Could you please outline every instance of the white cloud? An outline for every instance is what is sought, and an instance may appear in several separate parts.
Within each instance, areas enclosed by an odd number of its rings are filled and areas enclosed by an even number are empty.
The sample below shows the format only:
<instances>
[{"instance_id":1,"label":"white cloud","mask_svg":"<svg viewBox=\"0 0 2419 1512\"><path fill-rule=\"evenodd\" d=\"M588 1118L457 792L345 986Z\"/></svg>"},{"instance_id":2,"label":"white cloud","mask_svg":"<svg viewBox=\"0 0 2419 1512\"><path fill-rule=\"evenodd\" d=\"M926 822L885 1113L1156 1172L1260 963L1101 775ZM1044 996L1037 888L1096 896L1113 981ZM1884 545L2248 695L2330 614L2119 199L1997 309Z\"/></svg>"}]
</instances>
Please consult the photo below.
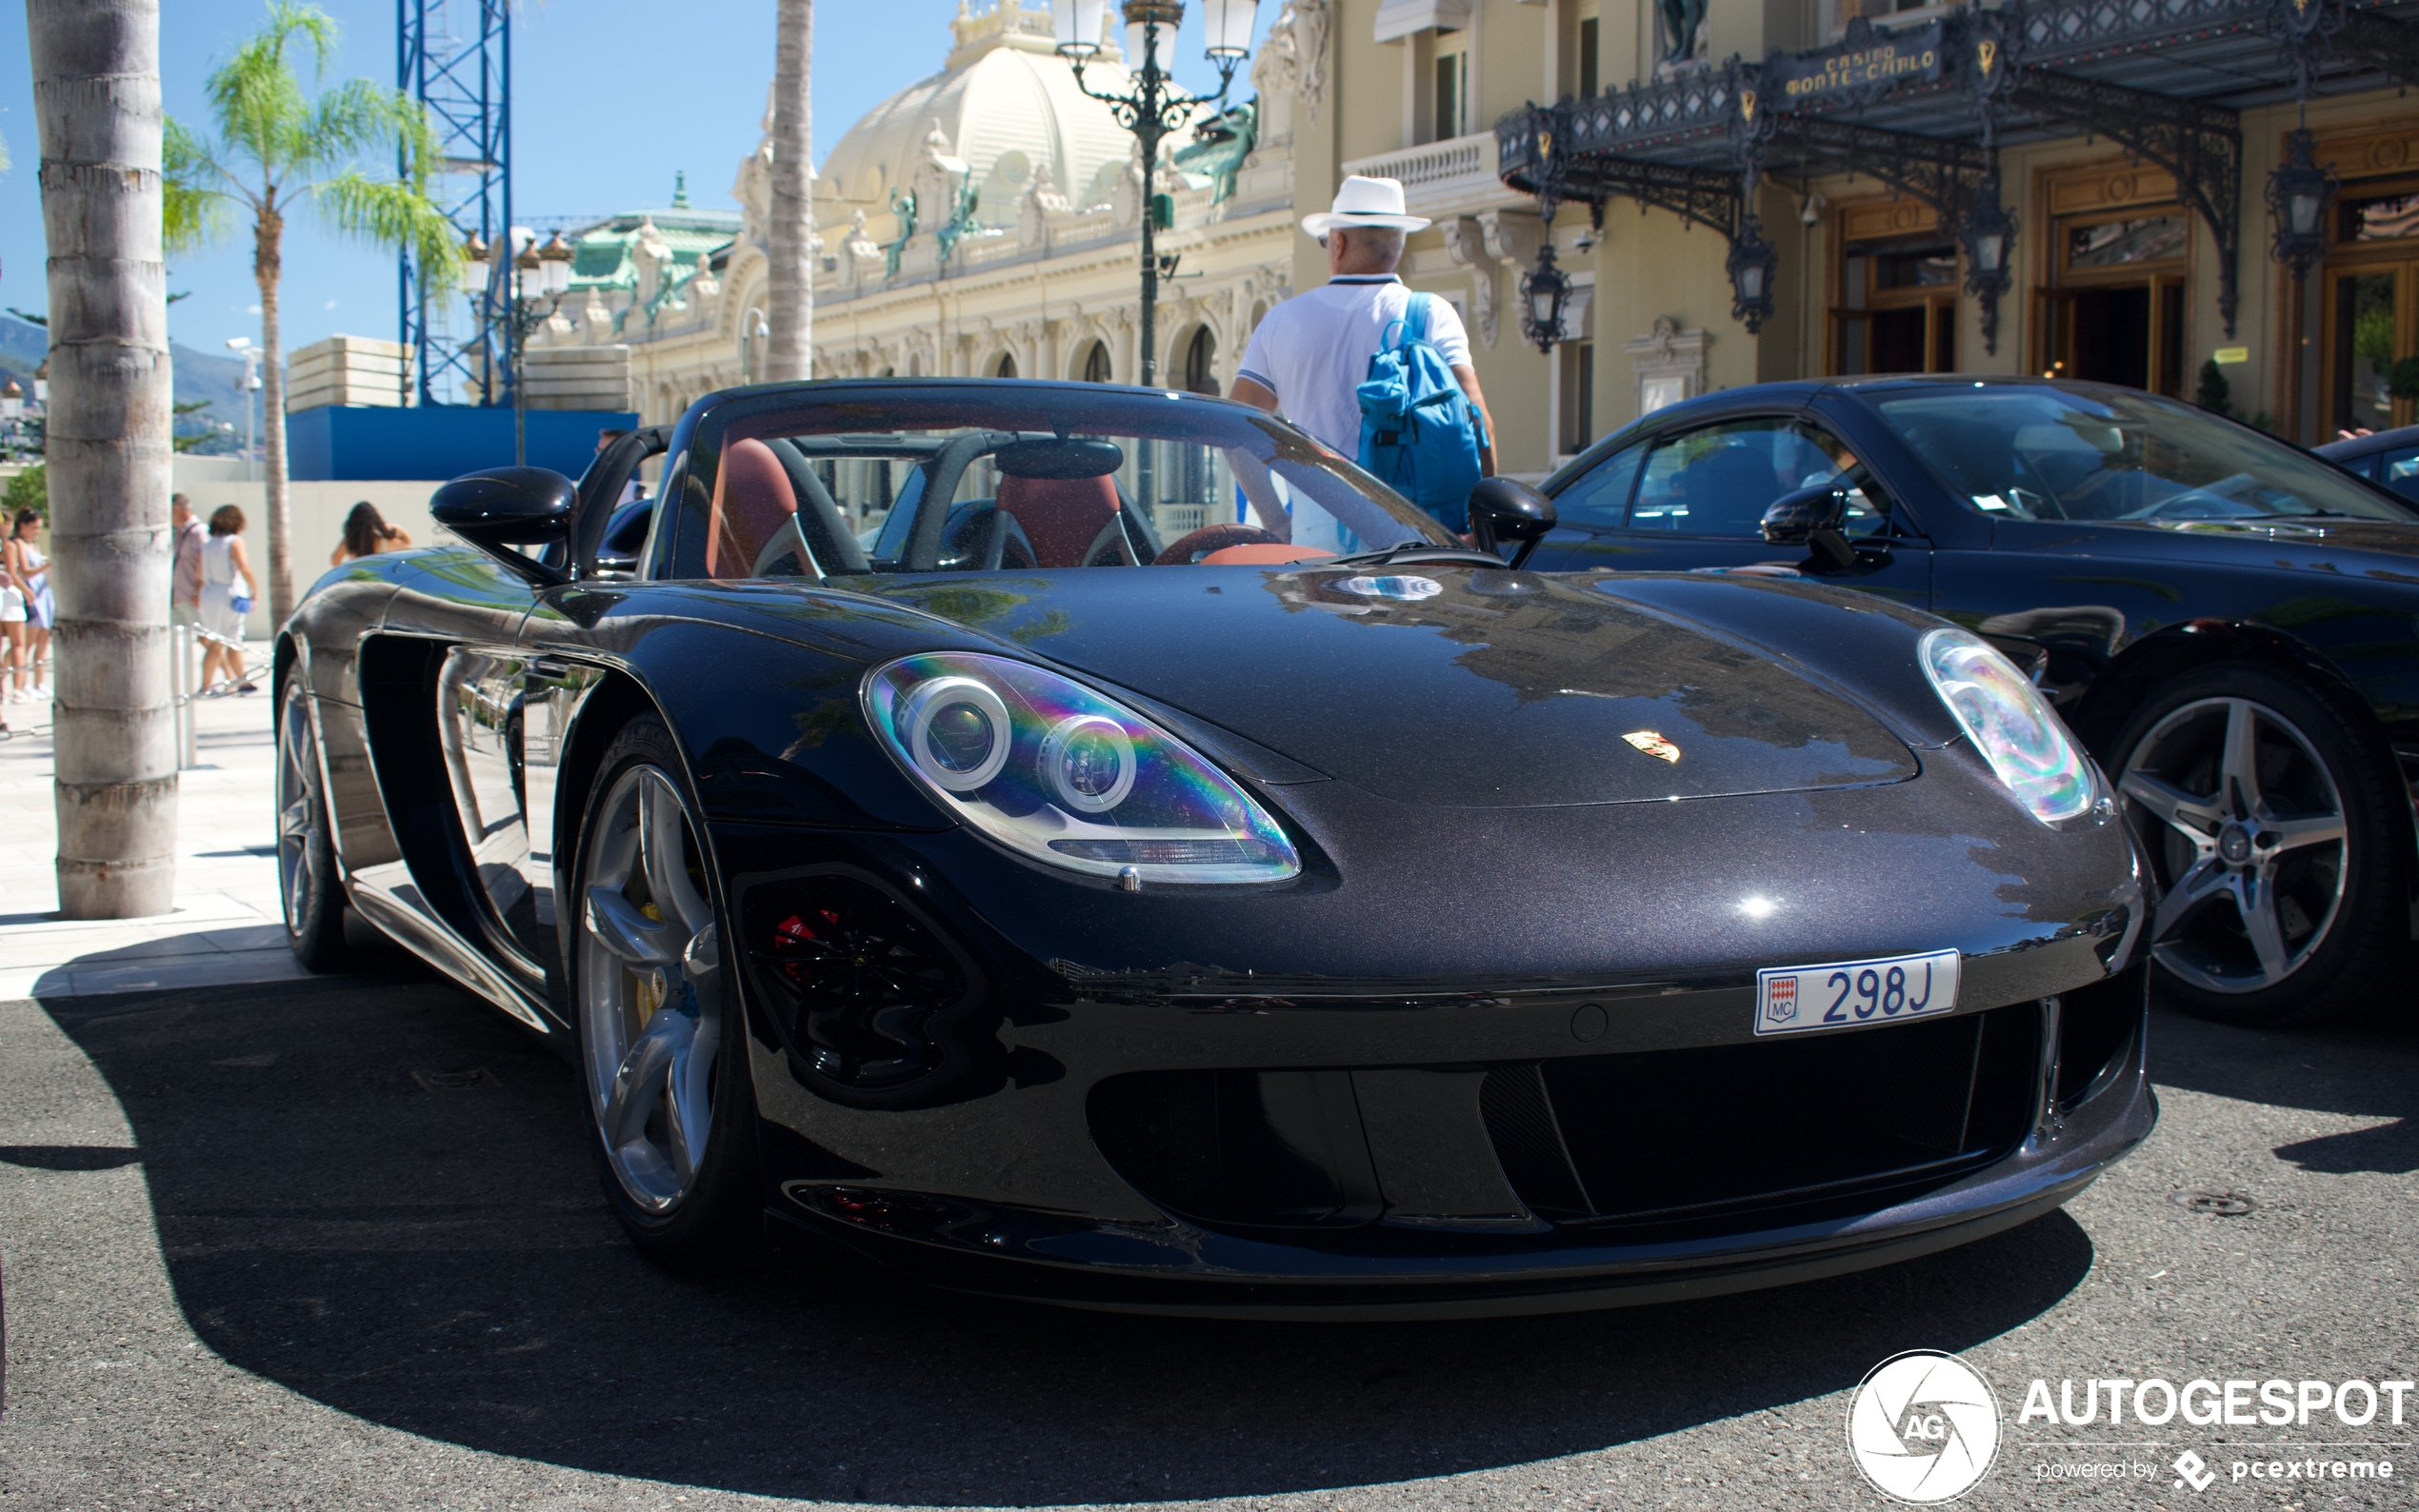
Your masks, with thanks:
<instances>
[{"instance_id":1,"label":"white cloud","mask_svg":"<svg viewBox=\"0 0 2419 1512\"><path fill-rule=\"evenodd\" d=\"M258 316L263 314L263 308L258 303L246 307L246 312L251 315Z\"/></svg>"},{"instance_id":2,"label":"white cloud","mask_svg":"<svg viewBox=\"0 0 2419 1512\"><path fill-rule=\"evenodd\" d=\"M337 308L338 300L333 297L329 297L323 306L323 309L328 310L331 310Z\"/></svg>"}]
</instances>

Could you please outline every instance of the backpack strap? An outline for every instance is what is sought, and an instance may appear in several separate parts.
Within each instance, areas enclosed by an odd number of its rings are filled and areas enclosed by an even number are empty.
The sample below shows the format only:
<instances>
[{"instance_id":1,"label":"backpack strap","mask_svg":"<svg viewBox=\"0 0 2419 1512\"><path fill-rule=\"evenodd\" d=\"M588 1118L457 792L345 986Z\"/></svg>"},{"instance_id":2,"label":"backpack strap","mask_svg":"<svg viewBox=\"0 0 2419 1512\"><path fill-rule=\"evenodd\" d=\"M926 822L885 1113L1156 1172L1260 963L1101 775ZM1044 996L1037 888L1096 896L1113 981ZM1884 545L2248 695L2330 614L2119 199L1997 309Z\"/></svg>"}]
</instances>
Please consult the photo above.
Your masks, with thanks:
<instances>
[{"instance_id":1,"label":"backpack strap","mask_svg":"<svg viewBox=\"0 0 2419 1512\"><path fill-rule=\"evenodd\" d=\"M1409 297L1404 315L1389 323L1382 333L1381 351L1390 351L1403 346L1426 341L1429 323L1429 302L1431 296L1423 292L1414 292Z\"/></svg>"}]
</instances>

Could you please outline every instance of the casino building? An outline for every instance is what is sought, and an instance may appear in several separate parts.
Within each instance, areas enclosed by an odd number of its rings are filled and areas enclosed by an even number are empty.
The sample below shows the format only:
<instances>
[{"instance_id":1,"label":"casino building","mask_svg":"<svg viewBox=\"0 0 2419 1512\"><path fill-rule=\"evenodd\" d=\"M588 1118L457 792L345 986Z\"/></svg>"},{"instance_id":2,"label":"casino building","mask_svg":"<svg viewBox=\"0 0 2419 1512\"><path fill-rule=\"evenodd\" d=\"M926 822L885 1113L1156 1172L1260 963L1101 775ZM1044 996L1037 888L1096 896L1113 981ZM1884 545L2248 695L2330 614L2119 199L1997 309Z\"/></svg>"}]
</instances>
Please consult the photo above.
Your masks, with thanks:
<instances>
[{"instance_id":1,"label":"casino building","mask_svg":"<svg viewBox=\"0 0 2419 1512\"><path fill-rule=\"evenodd\" d=\"M984 11L962 4L937 71L907 85L852 126L824 158L813 188L820 254L812 336L816 376L983 375L1135 381L1140 368L1136 246L1148 200L1134 140L1099 102L1083 96L1056 46L1048 0L1001 0ZM635 406L649 424L675 417L700 394L763 377L770 146L768 138L737 169L738 215L674 209L617 216L575 230L573 275L561 310L532 340L533 354L573 347L626 353ZM1155 323L1162 385L1216 393L1229 383L1252 324L1291 288L1293 240L1288 33L1281 30L1210 129L1175 138L1152 180L1163 221L1157 250L1175 259ZM1087 81L1103 92L1128 87L1114 30Z\"/></svg>"},{"instance_id":2,"label":"casino building","mask_svg":"<svg viewBox=\"0 0 2419 1512\"><path fill-rule=\"evenodd\" d=\"M2300 441L2410 421L2419 362L2395 385L2393 364L2419 352L2419 5L2333 0L2013 0L2000 7L1889 0L1293 0L1294 30L1329 38L1314 130L1308 97L1296 105L1297 210L1319 208L1346 170L1396 176L1435 228L1413 238L1407 279L1463 307L1510 468L1538 472L1647 409L1709 388L1801 376L1897 371L2034 372L2114 382L2214 404ZM1296 286L1317 281L1315 249L1297 248Z\"/></svg>"}]
</instances>

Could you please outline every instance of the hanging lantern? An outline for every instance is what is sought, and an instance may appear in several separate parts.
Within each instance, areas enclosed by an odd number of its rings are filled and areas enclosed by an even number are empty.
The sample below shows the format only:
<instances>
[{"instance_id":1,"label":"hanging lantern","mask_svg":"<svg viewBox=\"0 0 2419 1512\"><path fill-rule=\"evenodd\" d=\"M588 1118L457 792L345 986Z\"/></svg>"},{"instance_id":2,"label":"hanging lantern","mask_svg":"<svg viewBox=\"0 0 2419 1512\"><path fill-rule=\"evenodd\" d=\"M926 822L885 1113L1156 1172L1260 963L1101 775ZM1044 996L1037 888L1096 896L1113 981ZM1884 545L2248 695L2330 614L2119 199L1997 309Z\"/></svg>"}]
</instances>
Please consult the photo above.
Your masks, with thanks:
<instances>
[{"instance_id":1,"label":"hanging lantern","mask_svg":"<svg viewBox=\"0 0 2419 1512\"><path fill-rule=\"evenodd\" d=\"M1522 276L1519 288L1523 302L1522 326L1524 337L1542 351L1549 351L1562 336L1562 322L1570 288L1569 278L1557 268L1550 239L1541 243L1536 266Z\"/></svg>"},{"instance_id":2,"label":"hanging lantern","mask_svg":"<svg viewBox=\"0 0 2419 1512\"><path fill-rule=\"evenodd\" d=\"M14 379L10 377L4 386L0 386L0 420L14 422L21 418L25 409L23 390Z\"/></svg>"},{"instance_id":3,"label":"hanging lantern","mask_svg":"<svg viewBox=\"0 0 2419 1512\"><path fill-rule=\"evenodd\" d=\"M2328 241L2327 213L2335 197L2338 180L2330 165L2323 168L2314 160L2314 136L2305 126L2289 133L2288 156L2269 177L2265 196L2276 227L2272 255L2289 269L2295 281L2305 280L2326 251Z\"/></svg>"},{"instance_id":4,"label":"hanging lantern","mask_svg":"<svg viewBox=\"0 0 2419 1512\"><path fill-rule=\"evenodd\" d=\"M1257 0L1204 0L1203 14L1206 35L1206 55L1212 59L1240 59L1248 54L1255 21Z\"/></svg>"},{"instance_id":5,"label":"hanging lantern","mask_svg":"<svg viewBox=\"0 0 2419 1512\"><path fill-rule=\"evenodd\" d=\"M533 236L511 264L514 269L514 290L517 297L526 300L533 300L542 296L545 275L536 242Z\"/></svg>"},{"instance_id":6,"label":"hanging lantern","mask_svg":"<svg viewBox=\"0 0 2419 1512\"><path fill-rule=\"evenodd\" d=\"M1759 218L1750 211L1741 216L1738 233L1732 240L1727 268L1734 291L1733 317L1744 322L1749 334L1758 334L1762 323L1772 314L1773 305L1770 288L1778 258L1773 247L1762 237Z\"/></svg>"},{"instance_id":7,"label":"hanging lantern","mask_svg":"<svg viewBox=\"0 0 2419 1512\"><path fill-rule=\"evenodd\" d=\"M490 249L487 243L473 230L468 237L462 249L463 266L462 280L464 288L474 292L483 288L488 281Z\"/></svg>"},{"instance_id":8,"label":"hanging lantern","mask_svg":"<svg viewBox=\"0 0 2419 1512\"><path fill-rule=\"evenodd\" d=\"M1099 53L1106 9L1105 0L1050 0L1058 53L1064 56L1088 59Z\"/></svg>"},{"instance_id":9,"label":"hanging lantern","mask_svg":"<svg viewBox=\"0 0 2419 1512\"><path fill-rule=\"evenodd\" d=\"M2000 202L1999 185L1995 171L1982 179L1959 221L1956 231L1967 260L1966 291L1978 302L1986 352L1996 355L1997 304L2012 284L2009 257L2017 224Z\"/></svg>"},{"instance_id":10,"label":"hanging lantern","mask_svg":"<svg viewBox=\"0 0 2419 1512\"><path fill-rule=\"evenodd\" d=\"M542 267L544 293L550 296L559 296L568 290L575 253L558 229L546 244L537 250Z\"/></svg>"}]
</instances>

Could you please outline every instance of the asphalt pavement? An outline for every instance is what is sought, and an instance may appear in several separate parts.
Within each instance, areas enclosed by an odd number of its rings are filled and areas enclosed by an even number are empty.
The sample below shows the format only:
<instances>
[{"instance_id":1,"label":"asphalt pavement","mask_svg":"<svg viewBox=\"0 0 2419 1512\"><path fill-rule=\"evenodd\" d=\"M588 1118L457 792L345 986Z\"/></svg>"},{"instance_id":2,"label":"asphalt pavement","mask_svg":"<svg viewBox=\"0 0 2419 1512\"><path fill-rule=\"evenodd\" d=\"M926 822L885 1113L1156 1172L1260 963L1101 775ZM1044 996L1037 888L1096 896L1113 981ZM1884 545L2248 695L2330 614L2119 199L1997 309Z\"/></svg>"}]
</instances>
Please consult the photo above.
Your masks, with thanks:
<instances>
[{"instance_id":1,"label":"asphalt pavement","mask_svg":"<svg viewBox=\"0 0 2419 1512\"><path fill-rule=\"evenodd\" d=\"M2006 1427L1994 1468L1959 1506L2379 1508L2419 1506L2419 1396L2401 1425L2110 1429L2018 1421L2029 1382L2099 1378L2406 1380L2419 1372L2419 1022L2303 1035L2246 1033L2160 1012L2151 1055L2165 1112L2152 1141L2062 1212L1962 1249L1859 1276L1701 1303L1509 1322L1406 1325L1237 1323L1095 1315L832 1279L770 1263L697 1281L656 1272L624 1245L598 1194L570 1071L477 1002L396 960L388 975L0 1004L0 1288L7 1323L0 1508L702 1508L810 1502L952 1507L1200 1503L1296 1508L1881 1507L1849 1458L1843 1426L1852 1388L1882 1359L1914 1347L1959 1352L1992 1383ZM2230 1466L2288 1454L2389 1462L2390 1480L2236 1482ZM2169 1467L2188 1448L2217 1475L2195 1491ZM2113 1465L2121 1479L2040 1480L2046 1466Z\"/></svg>"}]
</instances>

